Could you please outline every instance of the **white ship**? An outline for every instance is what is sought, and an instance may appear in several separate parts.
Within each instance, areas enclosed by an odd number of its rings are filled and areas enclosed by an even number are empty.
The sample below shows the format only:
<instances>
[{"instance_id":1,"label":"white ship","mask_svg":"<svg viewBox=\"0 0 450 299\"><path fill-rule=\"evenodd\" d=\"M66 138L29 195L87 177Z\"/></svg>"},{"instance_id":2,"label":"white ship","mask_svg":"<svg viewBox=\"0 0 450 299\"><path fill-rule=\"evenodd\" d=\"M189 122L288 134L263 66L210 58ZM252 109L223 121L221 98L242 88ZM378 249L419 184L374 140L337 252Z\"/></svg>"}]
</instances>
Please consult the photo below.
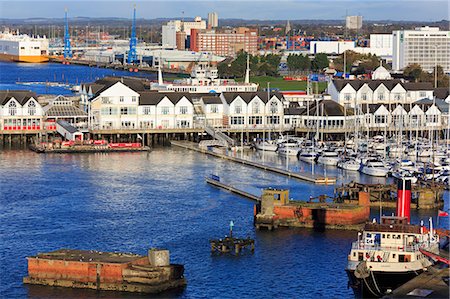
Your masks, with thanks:
<instances>
[{"instance_id":1,"label":"white ship","mask_svg":"<svg viewBox=\"0 0 450 299\"><path fill-rule=\"evenodd\" d=\"M0 60L22 62L37 63L45 62L49 61L48 54L49 43L47 37L31 37L27 35L18 33L14 34L7 31L0 33Z\"/></svg>"},{"instance_id":2,"label":"white ship","mask_svg":"<svg viewBox=\"0 0 450 299\"><path fill-rule=\"evenodd\" d=\"M209 63L198 63L193 69L191 73L191 77L186 79L176 80L172 82L165 82L163 81L161 68L158 69L158 83L151 83L151 89L161 91L185 92L194 93L211 93L234 92L256 92L258 89L258 84L249 82L249 64L247 60L247 68L244 82L237 82L232 79L220 79L218 76L218 72L217 68L210 66Z\"/></svg>"}]
</instances>

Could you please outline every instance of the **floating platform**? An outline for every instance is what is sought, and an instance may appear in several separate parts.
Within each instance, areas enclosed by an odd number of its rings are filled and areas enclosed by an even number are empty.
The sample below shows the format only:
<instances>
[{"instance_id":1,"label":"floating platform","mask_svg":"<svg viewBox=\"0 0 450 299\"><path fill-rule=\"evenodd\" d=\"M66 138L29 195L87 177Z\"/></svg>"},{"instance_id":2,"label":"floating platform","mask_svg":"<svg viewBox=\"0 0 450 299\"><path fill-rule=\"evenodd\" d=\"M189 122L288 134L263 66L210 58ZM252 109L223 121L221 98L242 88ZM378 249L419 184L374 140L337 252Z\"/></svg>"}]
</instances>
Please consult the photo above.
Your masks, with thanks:
<instances>
[{"instance_id":1,"label":"floating platform","mask_svg":"<svg viewBox=\"0 0 450 299\"><path fill-rule=\"evenodd\" d=\"M149 151L152 149L146 146L142 146L138 144L139 146L132 144L125 143L121 146L113 146L116 144L100 145L75 145L64 147L48 147L40 145L30 145L30 149L38 153L56 153L60 154L67 153L98 153L121 152L140 152Z\"/></svg>"},{"instance_id":2,"label":"floating platform","mask_svg":"<svg viewBox=\"0 0 450 299\"><path fill-rule=\"evenodd\" d=\"M321 229L331 229L360 230L369 218L370 214L370 206L368 193L360 192L358 204L334 203L326 202L327 196L323 195L316 198L318 201L314 203L315 198L311 198L307 201L293 200L289 200L289 190L269 189L264 189L261 197L249 193L222 182L219 177L214 175L209 178L206 178L206 182L212 185L257 202L254 209L254 223L257 229L266 228L270 230L280 227L301 227Z\"/></svg>"},{"instance_id":3,"label":"floating platform","mask_svg":"<svg viewBox=\"0 0 450 299\"><path fill-rule=\"evenodd\" d=\"M242 251L248 249L252 254L255 249L255 240L248 238L243 239L237 238L232 237L226 237L222 239L210 240L211 250L212 255L216 253L222 254L227 253L233 253L238 256Z\"/></svg>"},{"instance_id":4,"label":"floating platform","mask_svg":"<svg viewBox=\"0 0 450 299\"><path fill-rule=\"evenodd\" d=\"M169 259L169 250L151 249L146 256L128 253L103 252L88 250L61 249L52 252L40 253L35 256L27 257L28 263L28 276L23 278L23 283L28 284L74 288L143 293L158 293L166 290L185 286L184 265L170 264Z\"/></svg>"},{"instance_id":5,"label":"floating platform","mask_svg":"<svg viewBox=\"0 0 450 299\"><path fill-rule=\"evenodd\" d=\"M217 153L207 150L200 148L196 143L183 141L171 141L172 145L191 150L199 152L219 158L228 160L234 162L253 167L267 171L290 177L309 182L317 184L329 185L337 183L335 178L314 176L304 173L293 172L285 170L275 167L262 164L244 159L239 158Z\"/></svg>"}]
</instances>

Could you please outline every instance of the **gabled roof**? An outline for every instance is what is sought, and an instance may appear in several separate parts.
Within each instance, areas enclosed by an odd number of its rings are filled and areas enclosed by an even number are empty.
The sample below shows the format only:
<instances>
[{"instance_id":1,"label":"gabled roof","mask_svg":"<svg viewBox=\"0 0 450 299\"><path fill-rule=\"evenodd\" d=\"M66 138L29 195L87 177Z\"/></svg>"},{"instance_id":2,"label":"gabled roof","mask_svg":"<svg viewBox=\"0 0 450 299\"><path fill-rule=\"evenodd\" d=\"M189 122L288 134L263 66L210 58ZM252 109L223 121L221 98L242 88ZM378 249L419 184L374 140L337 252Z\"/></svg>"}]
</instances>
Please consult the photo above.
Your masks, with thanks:
<instances>
[{"instance_id":1,"label":"gabled roof","mask_svg":"<svg viewBox=\"0 0 450 299\"><path fill-rule=\"evenodd\" d=\"M256 96L261 99L264 103L268 103L268 93L263 91L259 91L257 92L223 92L223 95L227 103L230 104L234 101L237 97L238 96L244 100L247 104L253 100ZM270 99L274 96L281 100L283 99L283 95L281 93L277 92L270 92Z\"/></svg>"},{"instance_id":2,"label":"gabled roof","mask_svg":"<svg viewBox=\"0 0 450 299\"><path fill-rule=\"evenodd\" d=\"M413 91L420 90L433 90L432 84L428 82L419 82L415 83L407 82L403 82L399 79L383 80L354 80L340 79L336 79L332 81L336 89L340 91L348 84L350 85L357 91L365 84L367 83L370 89L374 91L382 84L387 87L388 90L392 90L396 86L399 84L403 86L407 90Z\"/></svg>"},{"instance_id":3,"label":"gabled roof","mask_svg":"<svg viewBox=\"0 0 450 299\"><path fill-rule=\"evenodd\" d=\"M300 107L297 102L296 104L290 104L289 107L284 109L284 115L299 115L303 114L306 109L305 107Z\"/></svg>"},{"instance_id":4,"label":"gabled roof","mask_svg":"<svg viewBox=\"0 0 450 299\"><path fill-rule=\"evenodd\" d=\"M336 102L332 100L321 100L318 104L310 108L309 113L310 116L318 115L321 116L346 116L353 115L353 112L348 109L345 113L344 111L344 107ZM305 110L303 114L304 114L308 113Z\"/></svg>"},{"instance_id":5,"label":"gabled roof","mask_svg":"<svg viewBox=\"0 0 450 299\"><path fill-rule=\"evenodd\" d=\"M16 99L19 103L20 105L24 105L30 98L38 99L35 93L31 91L27 90L0 90L0 105L4 105L12 98Z\"/></svg>"},{"instance_id":6,"label":"gabled roof","mask_svg":"<svg viewBox=\"0 0 450 299\"><path fill-rule=\"evenodd\" d=\"M139 94L140 94L139 101L139 105L156 105L160 102L166 97L175 105L184 97L189 101L192 103L192 95L188 93L176 92L168 92L148 91L140 91Z\"/></svg>"},{"instance_id":7,"label":"gabled roof","mask_svg":"<svg viewBox=\"0 0 450 299\"><path fill-rule=\"evenodd\" d=\"M221 98L218 96L206 96L202 97L202 100L205 105L210 104L223 104Z\"/></svg>"},{"instance_id":8,"label":"gabled roof","mask_svg":"<svg viewBox=\"0 0 450 299\"><path fill-rule=\"evenodd\" d=\"M149 84L146 79L126 77L106 77L93 82L95 83L84 84L88 92L90 86L94 94L94 98L98 96L101 93L114 85L118 82L120 82L131 89L136 92L144 91Z\"/></svg>"}]
</instances>

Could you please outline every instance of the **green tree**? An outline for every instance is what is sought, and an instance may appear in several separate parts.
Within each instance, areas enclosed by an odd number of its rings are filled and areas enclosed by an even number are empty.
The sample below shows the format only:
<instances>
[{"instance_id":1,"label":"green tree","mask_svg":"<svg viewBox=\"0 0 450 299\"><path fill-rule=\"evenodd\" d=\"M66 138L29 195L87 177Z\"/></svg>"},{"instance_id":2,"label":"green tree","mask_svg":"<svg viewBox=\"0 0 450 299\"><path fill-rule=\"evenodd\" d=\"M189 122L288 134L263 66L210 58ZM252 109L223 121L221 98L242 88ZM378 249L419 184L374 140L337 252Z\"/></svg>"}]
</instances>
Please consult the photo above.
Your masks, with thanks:
<instances>
[{"instance_id":1,"label":"green tree","mask_svg":"<svg viewBox=\"0 0 450 299\"><path fill-rule=\"evenodd\" d=\"M414 80L415 82L422 81L424 78L425 80L425 75L420 65L418 64L411 64L406 67L403 72L404 76Z\"/></svg>"},{"instance_id":2,"label":"green tree","mask_svg":"<svg viewBox=\"0 0 450 299\"><path fill-rule=\"evenodd\" d=\"M328 56L324 53L317 53L315 56L313 61L312 62L312 69L316 71L321 71L325 68L329 66L329 61Z\"/></svg>"}]
</instances>

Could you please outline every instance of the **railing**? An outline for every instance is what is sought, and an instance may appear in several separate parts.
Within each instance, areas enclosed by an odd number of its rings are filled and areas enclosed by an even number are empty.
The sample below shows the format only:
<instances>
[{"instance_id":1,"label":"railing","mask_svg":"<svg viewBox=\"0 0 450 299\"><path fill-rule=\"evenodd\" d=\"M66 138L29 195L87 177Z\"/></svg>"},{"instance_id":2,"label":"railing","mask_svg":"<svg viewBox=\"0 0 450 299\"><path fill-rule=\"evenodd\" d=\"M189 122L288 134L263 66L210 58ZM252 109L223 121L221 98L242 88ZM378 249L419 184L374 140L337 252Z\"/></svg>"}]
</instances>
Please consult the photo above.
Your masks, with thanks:
<instances>
[{"instance_id":1,"label":"railing","mask_svg":"<svg viewBox=\"0 0 450 299\"><path fill-rule=\"evenodd\" d=\"M381 246L377 244L373 245L369 244L364 244L366 243L356 241L352 243L352 250L356 250L377 251L395 251L410 252L414 252L418 251L420 246L417 244L410 246L396 245L398 246Z\"/></svg>"}]
</instances>

